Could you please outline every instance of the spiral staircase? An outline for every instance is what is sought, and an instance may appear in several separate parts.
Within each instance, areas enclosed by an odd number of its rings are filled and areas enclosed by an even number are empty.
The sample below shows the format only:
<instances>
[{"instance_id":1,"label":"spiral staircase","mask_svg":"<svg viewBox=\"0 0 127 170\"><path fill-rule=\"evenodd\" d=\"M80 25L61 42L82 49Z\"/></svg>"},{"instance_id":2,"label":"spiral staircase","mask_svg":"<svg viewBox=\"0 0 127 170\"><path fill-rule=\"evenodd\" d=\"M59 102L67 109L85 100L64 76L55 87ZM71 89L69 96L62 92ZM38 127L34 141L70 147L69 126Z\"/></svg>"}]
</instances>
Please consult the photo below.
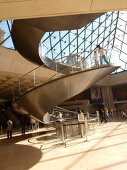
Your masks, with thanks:
<instances>
[{"instance_id":1,"label":"spiral staircase","mask_svg":"<svg viewBox=\"0 0 127 170\"><path fill-rule=\"evenodd\" d=\"M59 63L56 59L52 59L52 60L45 56L42 56L40 59L38 46L41 39L47 31L66 30L76 29L88 24L101 15L103 13L98 13L94 14L85 14L68 16L52 17L34 19L30 19L16 20L13 23L11 33L13 42L16 50L24 57L30 61L56 71L63 74L55 78L48 81L40 85L34 87L24 92L19 94L17 98L15 98L14 103L14 109L23 114L30 114L37 119L42 120L44 115L47 111L53 107L58 105L72 97L91 87L93 85L98 81L106 76L118 68L118 67L110 65L104 65L97 67L94 66L90 68L81 67L81 60L78 59L79 54L76 54L75 57L78 60L76 62L71 64L69 63ZM71 56L66 56L69 57Z\"/></svg>"}]
</instances>

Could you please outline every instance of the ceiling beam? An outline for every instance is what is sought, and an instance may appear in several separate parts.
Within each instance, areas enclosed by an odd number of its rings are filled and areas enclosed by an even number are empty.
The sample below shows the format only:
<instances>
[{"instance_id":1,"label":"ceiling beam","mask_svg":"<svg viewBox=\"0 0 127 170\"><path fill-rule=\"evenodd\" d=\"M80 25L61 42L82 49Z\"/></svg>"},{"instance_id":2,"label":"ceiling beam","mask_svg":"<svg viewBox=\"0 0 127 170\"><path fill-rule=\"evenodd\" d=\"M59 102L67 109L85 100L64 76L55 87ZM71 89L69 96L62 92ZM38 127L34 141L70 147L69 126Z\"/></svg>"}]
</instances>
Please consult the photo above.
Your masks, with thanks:
<instances>
[{"instance_id":1,"label":"ceiling beam","mask_svg":"<svg viewBox=\"0 0 127 170\"><path fill-rule=\"evenodd\" d=\"M127 1L125 0L115 0L108 1L104 0L24 0L0 0L0 20L18 19L31 18L45 17L58 16L72 15L90 13L94 13L111 11L124 10L126 10L127 8Z\"/></svg>"}]
</instances>

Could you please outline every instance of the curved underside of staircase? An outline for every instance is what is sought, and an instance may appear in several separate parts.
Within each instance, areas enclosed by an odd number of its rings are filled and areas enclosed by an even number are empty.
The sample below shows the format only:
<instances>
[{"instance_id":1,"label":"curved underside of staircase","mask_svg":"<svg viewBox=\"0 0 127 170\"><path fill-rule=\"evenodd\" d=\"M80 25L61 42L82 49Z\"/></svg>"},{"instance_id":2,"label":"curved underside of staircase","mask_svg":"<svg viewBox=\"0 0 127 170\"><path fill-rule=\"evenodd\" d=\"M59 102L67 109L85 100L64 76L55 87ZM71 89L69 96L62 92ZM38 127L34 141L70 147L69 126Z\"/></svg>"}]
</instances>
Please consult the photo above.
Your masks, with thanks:
<instances>
[{"instance_id":1,"label":"curved underside of staircase","mask_svg":"<svg viewBox=\"0 0 127 170\"><path fill-rule=\"evenodd\" d=\"M115 66L110 66L106 65L98 68L93 68L81 71L71 74L64 76L48 82L33 89L24 94L17 99L14 104L16 110L17 109L20 113L25 114L29 114L42 121L43 117L47 111L53 107L58 105L72 97L91 87L93 85L98 81L106 76L115 70L119 68Z\"/></svg>"},{"instance_id":2,"label":"curved underside of staircase","mask_svg":"<svg viewBox=\"0 0 127 170\"><path fill-rule=\"evenodd\" d=\"M93 21L104 13L94 13L90 14L85 14L66 16L48 17L29 19L16 20L14 21L13 22L11 33L13 43L16 50L24 57L28 60L33 62L39 65L42 65L43 63L47 66L48 66L44 57L43 57L41 61L39 54L39 44L41 40L45 33L45 32L56 31L67 30L78 29L84 26Z\"/></svg>"}]
</instances>

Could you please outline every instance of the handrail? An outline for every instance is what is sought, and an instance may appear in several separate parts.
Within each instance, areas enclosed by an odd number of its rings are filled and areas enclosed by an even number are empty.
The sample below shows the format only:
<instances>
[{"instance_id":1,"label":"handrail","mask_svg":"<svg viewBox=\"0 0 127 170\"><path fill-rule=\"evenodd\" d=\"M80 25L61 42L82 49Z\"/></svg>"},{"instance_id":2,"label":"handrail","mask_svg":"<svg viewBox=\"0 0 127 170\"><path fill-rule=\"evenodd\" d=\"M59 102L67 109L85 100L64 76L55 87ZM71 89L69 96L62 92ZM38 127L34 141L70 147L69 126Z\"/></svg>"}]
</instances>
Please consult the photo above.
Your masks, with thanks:
<instances>
[{"instance_id":1,"label":"handrail","mask_svg":"<svg viewBox=\"0 0 127 170\"><path fill-rule=\"evenodd\" d=\"M76 113L78 112L71 111L57 106L55 106L54 110L55 108L61 110L59 111L63 111L71 113Z\"/></svg>"},{"instance_id":2,"label":"handrail","mask_svg":"<svg viewBox=\"0 0 127 170\"><path fill-rule=\"evenodd\" d=\"M63 57L58 58L56 57L52 59L53 60L46 63L43 63L42 65L38 66L35 68L31 70L22 76L19 79L21 79L31 72L49 63L54 62L55 60L57 58L57 60L61 59L61 58L66 58L69 57L69 55L68 56L63 56ZM83 51L83 52L80 52L78 54L74 54L78 56L78 55L80 55L86 52L90 52L90 51ZM85 58L85 57L82 57L85 60L85 59L89 59L89 57L87 57ZM74 64L71 65L70 63L70 66L74 66ZM61 62L57 62L57 63L61 63ZM113 50L113 49L110 49L110 50ZM93 52L94 50L92 51L91 52ZM46 56L44 56L45 58ZM109 51L109 50L108 51ZM73 55L73 54L72 54ZM48 57L47 57L48 58ZM90 57L91 58L91 57ZM59 74L59 73L58 74Z\"/></svg>"},{"instance_id":3,"label":"handrail","mask_svg":"<svg viewBox=\"0 0 127 170\"><path fill-rule=\"evenodd\" d=\"M78 62L74 63L76 62L72 62L72 64L57 62L55 62L55 57L52 61L50 58L51 61L43 63L42 65L38 66L35 68L31 70L19 78L17 83L15 85L13 90L12 91L13 96L13 100L17 97L18 97L24 93L21 93L21 82L22 84L21 80L26 76L33 72L34 72L34 74L33 81L34 79L33 87L31 89L35 88L36 85L37 87L36 78L35 71L39 69L39 68L43 68L41 67L48 64L48 63L52 63L52 62L56 64L56 65L58 64L64 66L64 67L61 71L65 73L65 71L69 71L66 73L69 74L70 72L70 71L72 72L81 70L94 67L99 67L98 68L102 65L98 64L98 66L95 65L95 60L93 55L92 57L85 59L87 58L85 58L81 56L82 58L80 58L81 60L79 60L79 62L83 62L82 61L82 59L85 60L86 62L87 59L88 63L87 62L85 63L85 67L83 66L82 68L81 65L78 65L78 67L74 67L76 66L74 65L78 63L79 64ZM66 74L62 74L60 73L62 72L58 72L56 73L47 80L44 82L40 84L43 84L50 81L53 78L58 75L61 74L62 77L63 76ZM76 58L79 55L83 54L85 52L82 52L78 54L74 54ZM17 88L18 86L18 94L16 97L15 92ZM70 56L65 56L62 58L67 58ZM62 57L58 58L56 59L62 59L60 58ZM25 93L29 88L24 92ZM32 87L32 84L28 84L31 85ZM99 63L99 61L97 62ZM65 64L67 65L64 65ZM71 67L71 70L70 69Z\"/></svg>"}]
</instances>

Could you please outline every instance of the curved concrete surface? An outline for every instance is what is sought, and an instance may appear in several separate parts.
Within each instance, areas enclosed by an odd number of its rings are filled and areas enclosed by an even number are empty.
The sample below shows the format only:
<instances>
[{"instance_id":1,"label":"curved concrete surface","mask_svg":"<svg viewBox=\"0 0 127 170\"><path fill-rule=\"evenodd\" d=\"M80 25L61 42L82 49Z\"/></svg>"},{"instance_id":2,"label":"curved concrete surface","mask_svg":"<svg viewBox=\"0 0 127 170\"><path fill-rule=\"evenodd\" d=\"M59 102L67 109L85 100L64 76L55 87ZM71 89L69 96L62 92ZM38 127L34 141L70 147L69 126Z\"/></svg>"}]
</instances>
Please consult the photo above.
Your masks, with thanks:
<instances>
[{"instance_id":1,"label":"curved concrete surface","mask_svg":"<svg viewBox=\"0 0 127 170\"><path fill-rule=\"evenodd\" d=\"M126 10L127 8L127 1L125 0L119 1L121 0L113 0L109 1L103 0L70 0L66 1L60 0L50 0L46 1L42 0L34 1L36 0L1 0L0 3L0 20L9 20L29 18L49 17L54 16L74 15L89 13L94 13L111 11Z\"/></svg>"},{"instance_id":2,"label":"curved concrete surface","mask_svg":"<svg viewBox=\"0 0 127 170\"><path fill-rule=\"evenodd\" d=\"M39 43L41 39L45 32L33 26L32 26L25 24L21 21L14 21L13 23L11 32L12 38L14 45L15 49L24 57L28 60L40 65L43 64L39 56L38 50L39 46Z\"/></svg>"},{"instance_id":3,"label":"curved concrete surface","mask_svg":"<svg viewBox=\"0 0 127 170\"><path fill-rule=\"evenodd\" d=\"M82 71L71 74L67 76L64 76L60 78L56 79L44 84L37 87L26 93L18 98L15 102L15 109L19 110L21 112L26 114L30 114L35 117L41 120L46 112L52 107L60 104L70 98L78 94L87 89L97 82L98 81L112 72L118 68L119 67L111 66L106 65L108 66L103 66L99 68L95 68Z\"/></svg>"},{"instance_id":4,"label":"curved concrete surface","mask_svg":"<svg viewBox=\"0 0 127 170\"><path fill-rule=\"evenodd\" d=\"M53 31L68 30L77 29L82 27L86 25L94 20L98 17L102 15L104 13L96 13L94 14L87 14L68 16L54 17L50 17L33 19L15 20L13 23L11 33L12 38L15 49L24 57L29 60L37 64L42 65L45 60L42 62L39 56L38 47L39 49L39 43L45 32Z\"/></svg>"},{"instance_id":5,"label":"curved concrete surface","mask_svg":"<svg viewBox=\"0 0 127 170\"><path fill-rule=\"evenodd\" d=\"M9 49L2 47L0 47L0 95L1 99L12 100L12 89L14 89L16 85L16 81L17 83L21 77L25 76L22 80L22 84L24 81L24 87L27 88L28 88L29 84L28 82L33 82L34 76L34 74L32 70L36 70L35 72L36 72L36 82L38 85L40 81L42 83L47 81L52 77L57 74L57 72L52 70L45 67L41 67L38 69L36 71L37 65L30 62L20 55L17 51ZM30 73L26 76L24 75L27 73ZM63 75L59 73L59 77L61 75Z\"/></svg>"}]
</instances>

